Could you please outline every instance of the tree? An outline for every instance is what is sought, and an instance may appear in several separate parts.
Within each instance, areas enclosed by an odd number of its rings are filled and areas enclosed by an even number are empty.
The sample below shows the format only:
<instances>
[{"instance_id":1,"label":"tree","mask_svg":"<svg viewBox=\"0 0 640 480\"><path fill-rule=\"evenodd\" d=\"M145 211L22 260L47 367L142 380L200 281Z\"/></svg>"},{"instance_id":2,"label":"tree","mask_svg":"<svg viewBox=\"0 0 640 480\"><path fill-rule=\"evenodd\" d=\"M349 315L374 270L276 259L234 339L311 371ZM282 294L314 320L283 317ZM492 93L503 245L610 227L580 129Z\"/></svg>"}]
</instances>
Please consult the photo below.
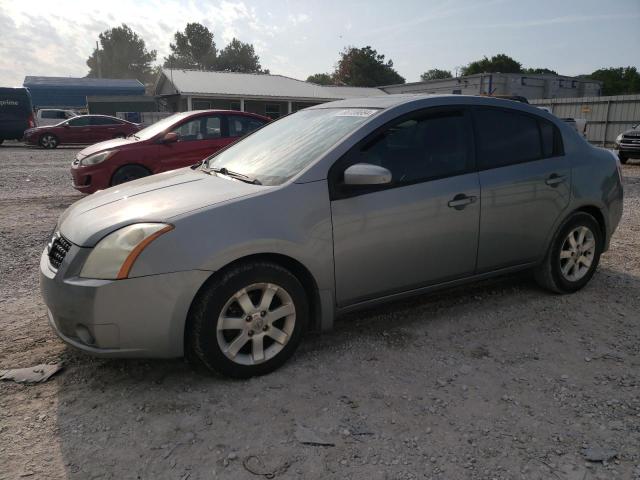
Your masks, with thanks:
<instances>
[{"instance_id":1,"label":"tree","mask_svg":"<svg viewBox=\"0 0 640 480\"><path fill-rule=\"evenodd\" d=\"M305 81L321 85L334 85L335 83L333 78L331 74L325 73L319 73L309 76Z\"/></svg>"},{"instance_id":2,"label":"tree","mask_svg":"<svg viewBox=\"0 0 640 480\"><path fill-rule=\"evenodd\" d=\"M640 74L635 67L629 66L627 67L609 68L597 70L587 77L595 80L599 80L603 82L602 95L615 95L640 93Z\"/></svg>"},{"instance_id":3,"label":"tree","mask_svg":"<svg viewBox=\"0 0 640 480\"><path fill-rule=\"evenodd\" d=\"M522 72L522 67L521 63L504 54L497 54L489 59L485 56L480 60L474 61L462 68L461 75L471 75L481 73L518 73Z\"/></svg>"},{"instance_id":4,"label":"tree","mask_svg":"<svg viewBox=\"0 0 640 480\"><path fill-rule=\"evenodd\" d=\"M427 71L422 74L420 78L424 81L453 78L451 71L436 69L438 68L434 68Z\"/></svg>"},{"instance_id":5,"label":"tree","mask_svg":"<svg viewBox=\"0 0 640 480\"><path fill-rule=\"evenodd\" d=\"M121 26L107 30L99 34L100 50L94 50L86 62L89 69L88 77L121 78L134 78L144 83L152 80L153 73L151 64L156 58L156 50L147 51L144 40L131 30L125 23ZM100 61L98 65L98 55Z\"/></svg>"},{"instance_id":6,"label":"tree","mask_svg":"<svg viewBox=\"0 0 640 480\"><path fill-rule=\"evenodd\" d=\"M269 70L262 70L260 63L259 57L255 52L253 45L242 42L234 37L231 42L219 53L216 63L216 69L244 73L269 73Z\"/></svg>"},{"instance_id":7,"label":"tree","mask_svg":"<svg viewBox=\"0 0 640 480\"><path fill-rule=\"evenodd\" d=\"M175 42L170 44L171 54L165 58L164 65L166 67L183 69L187 68L204 70L208 70L214 69L216 61L216 46L213 33L205 26L199 23L188 23L185 28L184 32L177 31L174 36Z\"/></svg>"},{"instance_id":8,"label":"tree","mask_svg":"<svg viewBox=\"0 0 640 480\"><path fill-rule=\"evenodd\" d=\"M347 47L340 53L341 57L337 64L334 76L336 83L352 86L369 87L401 83L405 83L405 79L396 72L393 68L393 61L389 59L385 63L385 56L368 46L361 48Z\"/></svg>"},{"instance_id":9,"label":"tree","mask_svg":"<svg viewBox=\"0 0 640 480\"><path fill-rule=\"evenodd\" d=\"M555 71L550 69L544 68L527 68L522 70L523 73L532 74L542 74L557 75L559 74Z\"/></svg>"}]
</instances>

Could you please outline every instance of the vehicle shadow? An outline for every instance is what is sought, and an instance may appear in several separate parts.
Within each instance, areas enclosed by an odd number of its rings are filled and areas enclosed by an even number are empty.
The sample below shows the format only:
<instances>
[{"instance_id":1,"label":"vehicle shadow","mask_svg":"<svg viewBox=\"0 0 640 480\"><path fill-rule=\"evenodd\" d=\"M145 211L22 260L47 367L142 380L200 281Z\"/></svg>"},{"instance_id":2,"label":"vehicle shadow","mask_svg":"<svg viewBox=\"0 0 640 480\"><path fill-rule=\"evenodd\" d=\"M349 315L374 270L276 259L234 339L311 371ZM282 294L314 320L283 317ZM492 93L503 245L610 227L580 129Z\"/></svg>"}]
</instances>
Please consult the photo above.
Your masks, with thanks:
<instances>
[{"instance_id":1,"label":"vehicle shadow","mask_svg":"<svg viewBox=\"0 0 640 480\"><path fill-rule=\"evenodd\" d=\"M388 409L377 396L393 388L393 382L418 383L427 393L437 374L423 376L425 371L444 375L442 358L457 356L455 362L487 362L498 331L509 329L511 334L520 335L557 328L563 321L553 314L558 310L601 300L604 294L612 302L639 290L640 278L603 267L586 289L572 296L552 295L537 288L528 273L512 275L392 303L343 316L331 333L307 335L297 354L281 369L264 377L238 382L192 368L184 361L99 360L68 349L66 356L67 371L59 378L57 418L58 436L67 477L80 479L91 478L255 478L245 460L256 457L267 473L279 472L278 478L342 478L331 465L338 465L339 453L350 451L359 443L339 436L342 428L371 428ZM295 429L301 424L314 427L336 445L333 449L300 446ZM413 419L407 412L396 412L405 431L411 431ZM502 380L499 373L493 380L499 390Z\"/></svg>"}]
</instances>

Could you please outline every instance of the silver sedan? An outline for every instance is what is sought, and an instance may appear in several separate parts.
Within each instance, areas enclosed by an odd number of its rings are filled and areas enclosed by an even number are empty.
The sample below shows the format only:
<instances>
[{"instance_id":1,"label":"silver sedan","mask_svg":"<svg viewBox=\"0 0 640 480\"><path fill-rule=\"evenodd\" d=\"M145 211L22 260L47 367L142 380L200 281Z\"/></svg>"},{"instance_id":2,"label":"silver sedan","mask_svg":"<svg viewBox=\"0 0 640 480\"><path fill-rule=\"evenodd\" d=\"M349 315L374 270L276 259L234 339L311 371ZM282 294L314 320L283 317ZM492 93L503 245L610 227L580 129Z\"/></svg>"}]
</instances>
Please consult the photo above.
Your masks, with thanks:
<instances>
[{"instance_id":1,"label":"silver sedan","mask_svg":"<svg viewBox=\"0 0 640 480\"><path fill-rule=\"evenodd\" d=\"M52 327L65 342L94 355L120 357L177 357L189 353L210 368L234 377L261 375L278 367L292 355L306 329L328 330L338 314L373 304L518 270L531 269L542 286L558 294L576 292L590 280L621 217L623 194L618 160L610 152L593 147L572 129L551 114L520 103L476 96L390 96L335 102L309 108L274 122L195 166L149 177L92 194L74 204L62 215L41 258L41 287Z\"/></svg>"}]
</instances>

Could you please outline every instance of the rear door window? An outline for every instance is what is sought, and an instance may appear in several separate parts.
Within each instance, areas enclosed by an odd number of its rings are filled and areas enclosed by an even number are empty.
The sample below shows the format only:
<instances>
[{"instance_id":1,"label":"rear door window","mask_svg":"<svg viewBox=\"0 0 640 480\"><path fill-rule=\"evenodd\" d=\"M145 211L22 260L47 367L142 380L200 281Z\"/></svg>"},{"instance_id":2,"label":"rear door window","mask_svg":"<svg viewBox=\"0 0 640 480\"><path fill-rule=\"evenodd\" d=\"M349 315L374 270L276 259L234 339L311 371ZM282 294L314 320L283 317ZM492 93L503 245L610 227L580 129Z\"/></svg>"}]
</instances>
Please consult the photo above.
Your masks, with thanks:
<instances>
[{"instance_id":1,"label":"rear door window","mask_svg":"<svg viewBox=\"0 0 640 480\"><path fill-rule=\"evenodd\" d=\"M229 135L231 137L241 137L263 126L266 122L251 117L236 115L228 115Z\"/></svg>"},{"instance_id":2,"label":"rear door window","mask_svg":"<svg viewBox=\"0 0 640 480\"><path fill-rule=\"evenodd\" d=\"M478 109L475 113L476 124L478 161L480 169L490 169L535 160L543 157L540 133L537 120L533 117L515 112L497 109Z\"/></svg>"},{"instance_id":3,"label":"rear door window","mask_svg":"<svg viewBox=\"0 0 640 480\"><path fill-rule=\"evenodd\" d=\"M118 121L118 120L107 117L91 117L91 125L98 126L117 125L122 123Z\"/></svg>"}]
</instances>

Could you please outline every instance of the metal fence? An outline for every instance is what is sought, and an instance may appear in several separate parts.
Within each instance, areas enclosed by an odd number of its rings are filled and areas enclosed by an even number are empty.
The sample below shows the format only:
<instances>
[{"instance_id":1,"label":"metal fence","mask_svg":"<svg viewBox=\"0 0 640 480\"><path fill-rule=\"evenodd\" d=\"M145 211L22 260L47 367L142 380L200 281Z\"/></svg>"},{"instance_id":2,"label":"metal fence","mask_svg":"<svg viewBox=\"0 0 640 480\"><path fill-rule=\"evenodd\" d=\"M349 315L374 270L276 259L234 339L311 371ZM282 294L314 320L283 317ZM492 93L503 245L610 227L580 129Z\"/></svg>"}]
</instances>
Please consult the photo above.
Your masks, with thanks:
<instances>
[{"instance_id":1,"label":"metal fence","mask_svg":"<svg viewBox=\"0 0 640 480\"><path fill-rule=\"evenodd\" d=\"M623 95L617 96L573 98L541 99L531 100L530 103L537 106L543 106L551 109L552 113L561 118L582 118L587 120L586 133L588 141L600 146L612 147L616 137L621 133L640 123L640 95Z\"/></svg>"}]
</instances>

